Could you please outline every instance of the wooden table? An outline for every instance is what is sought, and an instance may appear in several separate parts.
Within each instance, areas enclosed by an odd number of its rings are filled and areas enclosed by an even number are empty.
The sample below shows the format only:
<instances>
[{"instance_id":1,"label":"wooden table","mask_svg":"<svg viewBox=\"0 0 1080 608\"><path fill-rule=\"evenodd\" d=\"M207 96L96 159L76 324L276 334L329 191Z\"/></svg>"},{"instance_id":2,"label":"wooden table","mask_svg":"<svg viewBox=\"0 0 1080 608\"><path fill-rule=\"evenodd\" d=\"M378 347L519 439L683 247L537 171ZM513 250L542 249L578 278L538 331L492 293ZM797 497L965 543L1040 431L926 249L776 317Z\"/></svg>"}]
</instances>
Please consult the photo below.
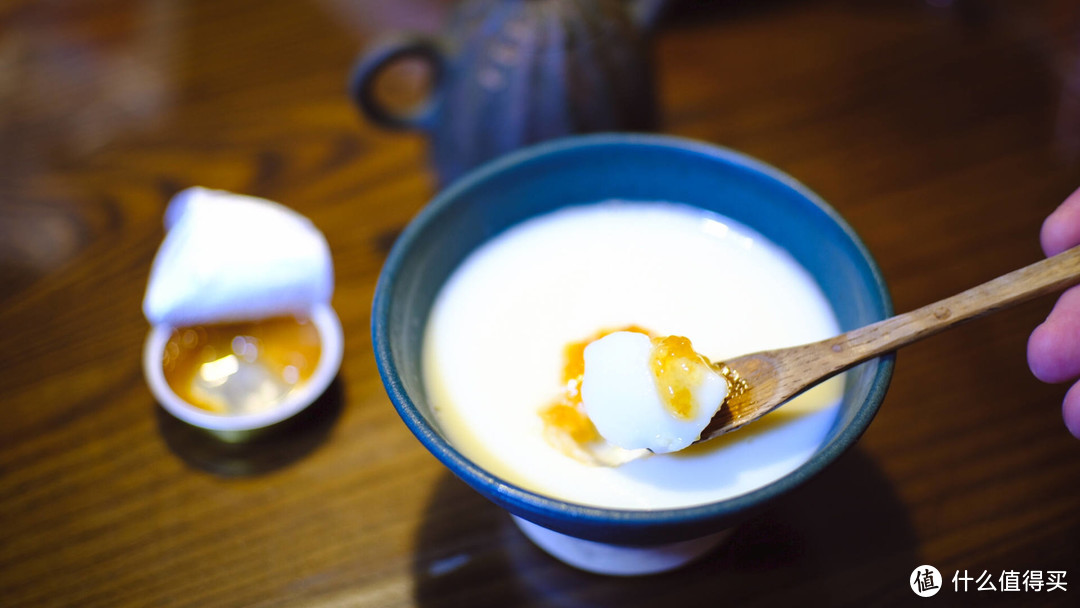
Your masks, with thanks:
<instances>
[{"instance_id":1,"label":"wooden table","mask_svg":"<svg viewBox=\"0 0 1080 608\"><path fill-rule=\"evenodd\" d=\"M15 606L630 606L883 605L915 600L907 581L916 565L934 564L947 579L938 604L1077 605L1080 594L1080 442L1066 433L1058 408L1066 387L1041 385L1026 370L1025 339L1053 304L1048 297L913 346L900 353L890 392L875 422L854 449L824 473L739 528L722 550L690 568L668 575L627 581L572 571L530 545L502 513L451 475L406 431L382 390L369 341L369 309L376 277L393 237L435 192L422 137L381 132L360 120L344 93L344 78L355 54L375 33L406 27L436 29L450 3L365 1L123 0L81 2L10 2L0 10L0 425L0 604ZM908 310L1041 258L1037 237L1041 221L1080 181L1080 22L1072 1L887 1L687 2L671 10L654 38L665 131L737 148L788 171L831 202L858 230L882 267L899 311ZM208 442L162 413L143 382L139 352L148 327L139 307L168 199L195 184L280 200L307 215L327 234L338 271L334 304L344 323L347 347L339 379L300 431L266 444L232 447ZM1066 570L1067 592L953 592L951 577L957 571L998 577L1005 571Z\"/></svg>"}]
</instances>

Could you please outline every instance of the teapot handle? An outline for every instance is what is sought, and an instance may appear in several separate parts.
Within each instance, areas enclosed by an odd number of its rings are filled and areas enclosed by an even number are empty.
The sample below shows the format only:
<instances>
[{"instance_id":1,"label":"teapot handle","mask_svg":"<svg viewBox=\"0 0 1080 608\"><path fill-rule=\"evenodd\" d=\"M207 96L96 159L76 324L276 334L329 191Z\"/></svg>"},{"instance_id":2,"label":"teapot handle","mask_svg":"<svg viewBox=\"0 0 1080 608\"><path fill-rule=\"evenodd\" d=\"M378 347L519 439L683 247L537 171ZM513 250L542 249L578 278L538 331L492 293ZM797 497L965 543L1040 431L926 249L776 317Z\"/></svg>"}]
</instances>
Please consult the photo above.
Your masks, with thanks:
<instances>
[{"instance_id":1,"label":"teapot handle","mask_svg":"<svg viewBox=\"0 0 1080 608\"><path fill-rule=\"evenodd\" d=\"M401 130L417 129L426 130L434 124L439 99L446 68L446 60L437 39L420 35L401 35L378 42L361 57L353 68L349 83L350 96L364 115L377 124L385 128ZM432 67L432 95L418 110L408 113L397 112L380 103L375 96L374 87L380 73L394 62L407 57L416 57L425 61Z\"/></svg>"}]
</instances>

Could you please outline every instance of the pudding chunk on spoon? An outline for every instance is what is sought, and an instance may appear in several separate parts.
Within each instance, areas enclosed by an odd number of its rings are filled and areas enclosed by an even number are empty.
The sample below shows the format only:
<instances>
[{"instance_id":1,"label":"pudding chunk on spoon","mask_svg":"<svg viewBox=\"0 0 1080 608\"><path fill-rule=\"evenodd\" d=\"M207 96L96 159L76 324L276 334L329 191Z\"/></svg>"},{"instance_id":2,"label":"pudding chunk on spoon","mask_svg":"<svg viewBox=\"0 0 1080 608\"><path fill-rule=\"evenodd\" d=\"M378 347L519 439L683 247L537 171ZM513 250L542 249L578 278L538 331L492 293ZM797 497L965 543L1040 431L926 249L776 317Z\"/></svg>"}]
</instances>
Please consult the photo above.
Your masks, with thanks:
<instances>
[{"instance_id":1,"label":"pudding chunk on spoon","mask_svg":"<svg viewBox=\"0 0 1080 608\"><path fill-rule=\"evenodd\" d=\"M625 449L647 449L655 453L666 453L680 450L695 442L723 404L729 392L728 380L708 359L693 350L689 339L678 336L652 338L639 332L621 331L605 336L586 346L584 354L585 368L581 391L586 413L600 435L609 442Z\"/></svg>"}]
</instances>

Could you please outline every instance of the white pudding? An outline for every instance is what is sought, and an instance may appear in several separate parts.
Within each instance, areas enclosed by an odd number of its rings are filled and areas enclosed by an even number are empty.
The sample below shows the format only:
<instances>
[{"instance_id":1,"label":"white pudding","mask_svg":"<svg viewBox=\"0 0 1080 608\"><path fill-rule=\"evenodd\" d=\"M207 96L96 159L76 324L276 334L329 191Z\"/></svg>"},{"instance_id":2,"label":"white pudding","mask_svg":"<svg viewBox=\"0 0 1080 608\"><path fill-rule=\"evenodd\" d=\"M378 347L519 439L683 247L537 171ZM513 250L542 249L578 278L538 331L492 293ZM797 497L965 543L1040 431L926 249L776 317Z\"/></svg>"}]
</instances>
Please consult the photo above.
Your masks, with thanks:
<instances>
[{"instance_id":1,"label":"white pudding","mask_svg":"<svg viewBox=\"0 0 1080 608\"><path fill-rule=\"evenodd\" d=\"M426 391L442 432L466 457L505 480L538 493L581 504L622 509L662 509L702 504L744 494L788 474L811 457L834 424L843 387L842 377L829 380L756 423L731 434L670 454L660 454L615 467L596 467L569 457L547 439L541 413L568 390L565 375L567 347L602 332L630 326L644 327L655 335L691 336L696 350L715 362L746 353L816 341L840 333L834 313L814 279L789 254L754 231L726 217L677 204L610 201L556 211L518 224L477 249L458 267L439 293L428 320L423 343L423 372Z\"/></svg>"},{"instance_id":2,"label":"white pudding","mask_svg":"<svg viewBox=\"0 0 1080 608\"><path fill-rule=\"evenodd\" d=\"M581 386L581 401L588 418L604 440L625 449L646 449L656 453L666 453L684 449L697 440L728 395L728 380L692 349L690 341L684 337L652 338L646 334L620 330L594 341L584 349L584 369Z\"/></svg>"}]
</instances>

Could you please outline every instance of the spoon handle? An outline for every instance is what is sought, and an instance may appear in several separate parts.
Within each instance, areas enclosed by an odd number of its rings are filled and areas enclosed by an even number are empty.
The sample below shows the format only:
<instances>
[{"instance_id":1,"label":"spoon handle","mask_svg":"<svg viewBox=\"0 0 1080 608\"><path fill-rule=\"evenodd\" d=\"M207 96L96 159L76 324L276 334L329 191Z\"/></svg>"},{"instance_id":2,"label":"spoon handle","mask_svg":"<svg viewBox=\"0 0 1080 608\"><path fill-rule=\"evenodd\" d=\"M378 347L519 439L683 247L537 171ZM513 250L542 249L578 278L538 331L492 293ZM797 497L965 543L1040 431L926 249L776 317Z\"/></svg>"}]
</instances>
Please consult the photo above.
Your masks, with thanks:
<instances>
[{"instance_id":1,"label":"spoon handle","mask_svg":"<svg viewBox=\"0 0 1080 608\"><path fill-rule=\"evenodd\" d=\"M1055 256L1025 267L953 296L915 310L814 343L751 354L727 360L724 367L734 387L726 403L702 433L699 442L731 431L762 416L803 391L857 364L927 337L966 321L1036 297L1057 291L1080 282L1080 245Z\"/></svg>"},{"instance_id":2,"label":"spoon handle","mask_svg":"<svg viewBox=\"0 0 1080 608\"><path fill-rule=\"evenodd\" d=\"M823 342L834 353L845 359L845 368L878 355L889 352L967 321L1037 297L1058 291L1080 282L1080 247L1075 247L1062 253L1014 271L950 297L909 312L845 333Z\"/></svg>"}]
</instances>

